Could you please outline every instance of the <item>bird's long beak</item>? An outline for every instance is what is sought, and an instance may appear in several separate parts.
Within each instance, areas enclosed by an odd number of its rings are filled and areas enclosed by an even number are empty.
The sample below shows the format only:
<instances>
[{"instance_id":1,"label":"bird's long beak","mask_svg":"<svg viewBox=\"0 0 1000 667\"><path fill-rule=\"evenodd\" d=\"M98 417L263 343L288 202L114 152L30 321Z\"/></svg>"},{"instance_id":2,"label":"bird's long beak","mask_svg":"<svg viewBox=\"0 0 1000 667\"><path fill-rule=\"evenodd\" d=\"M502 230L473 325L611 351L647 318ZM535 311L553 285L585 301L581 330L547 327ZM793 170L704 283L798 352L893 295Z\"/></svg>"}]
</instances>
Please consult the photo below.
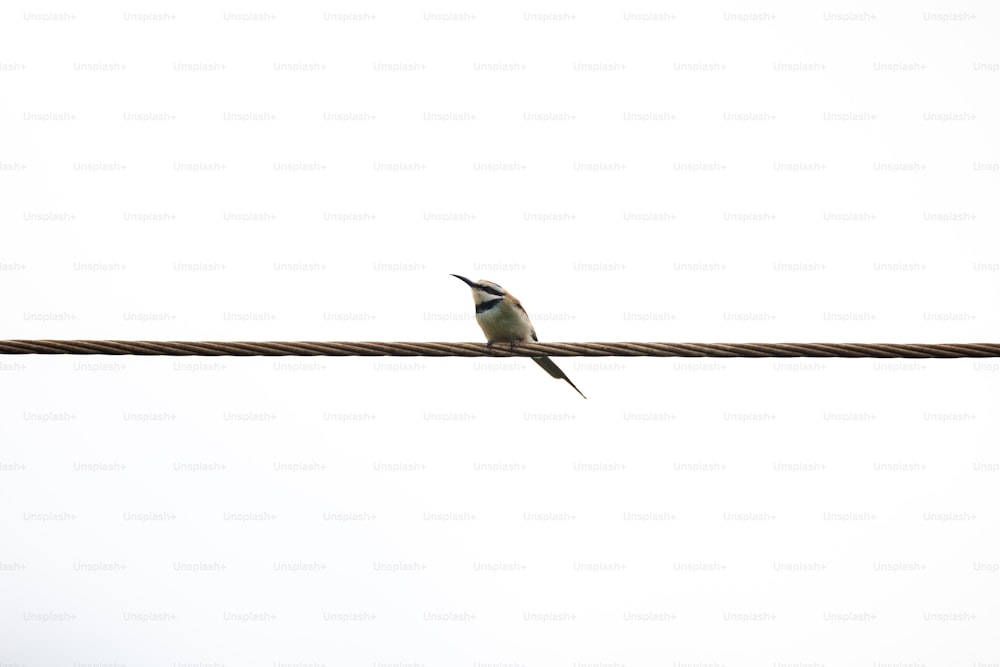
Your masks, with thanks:
<instances>
[{"instance_id":1,"label":"bird's long beak","mask_svg":"<svg viewBox=\"0 0 1000 667\"><path fill-rule=\"evenodd\" d=\"M474 288L476 284L472 281L460 275L454 274L449 274L461 280L467 284L470 288Z\"/></svg>"}]
</instances>

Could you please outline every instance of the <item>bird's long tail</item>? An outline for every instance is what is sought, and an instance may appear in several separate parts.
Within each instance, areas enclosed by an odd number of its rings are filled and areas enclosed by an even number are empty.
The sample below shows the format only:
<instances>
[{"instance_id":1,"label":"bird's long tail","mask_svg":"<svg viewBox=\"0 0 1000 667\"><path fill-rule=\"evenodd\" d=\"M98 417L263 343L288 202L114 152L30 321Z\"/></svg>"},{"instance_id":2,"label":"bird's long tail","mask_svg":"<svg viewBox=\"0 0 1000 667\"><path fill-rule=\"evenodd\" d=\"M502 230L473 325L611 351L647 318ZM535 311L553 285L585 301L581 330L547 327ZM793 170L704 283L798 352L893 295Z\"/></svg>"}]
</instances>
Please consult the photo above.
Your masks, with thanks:
<instances>
[{"instance_id":1,"label":"bird's long tail","mask_svg":"<svg viewBox=\"0 0 1000 667\"><path fill-rule=\"evenodd\" d=\"M554 378L558 379L562 379L569 383L580 395L586 399L586 397L557 365L548 357L532 357L533 360Z\"/></svg>"}]
</instances>

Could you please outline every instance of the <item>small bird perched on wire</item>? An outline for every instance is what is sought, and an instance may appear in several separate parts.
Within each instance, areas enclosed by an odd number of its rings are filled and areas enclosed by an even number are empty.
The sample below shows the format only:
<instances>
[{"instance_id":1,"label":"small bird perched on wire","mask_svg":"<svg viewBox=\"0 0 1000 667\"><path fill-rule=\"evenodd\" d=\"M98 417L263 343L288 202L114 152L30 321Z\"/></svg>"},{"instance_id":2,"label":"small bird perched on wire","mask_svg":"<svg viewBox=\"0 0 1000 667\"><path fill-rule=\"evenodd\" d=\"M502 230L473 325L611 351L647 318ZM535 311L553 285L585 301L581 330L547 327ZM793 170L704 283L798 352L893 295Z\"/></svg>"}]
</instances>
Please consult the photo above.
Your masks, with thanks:
<instances>
[{"instance_id":1,"label":"small bird perched on wire","mask_svg":"<svg viewBox=\"0 0 1000 667\"><path fill-rule=\"evenodd\" d=\"M475 305L477 322L485 334L489 347L496 343L509 343L512 350L515 343L525 341L538 341L536 333L525 310L518 299L498 285L485 280L473 281L456 274L450 274L466 283L472 290ZM530 357L554 378L564 380L586 399L582 393L561 369L548 357Z\"/></svg>"}]
</instances>

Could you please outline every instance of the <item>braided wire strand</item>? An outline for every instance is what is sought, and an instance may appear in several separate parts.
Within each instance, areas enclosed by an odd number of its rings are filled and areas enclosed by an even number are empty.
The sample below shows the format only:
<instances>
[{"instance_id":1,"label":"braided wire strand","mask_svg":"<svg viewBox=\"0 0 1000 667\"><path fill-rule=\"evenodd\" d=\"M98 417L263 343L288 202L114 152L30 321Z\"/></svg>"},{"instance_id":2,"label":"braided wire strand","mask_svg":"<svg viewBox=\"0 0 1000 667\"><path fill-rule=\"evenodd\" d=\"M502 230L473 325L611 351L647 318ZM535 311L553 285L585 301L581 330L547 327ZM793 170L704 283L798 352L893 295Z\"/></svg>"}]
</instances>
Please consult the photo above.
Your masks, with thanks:
<instances>
[{"instance_id":1,"label":"braided wire strand","mask_svg":"<svg viewBox=\"0 0 1000 667\"><path fill-rule=\"evenodd\" d=\"M651 342L519 343L513 349L507 344L488 345L480 343L444 342L348 342L326 341L229 341L29 340L0 340L0 354L13 355L38 354L173 356L306 356L503 357L706 357L729 358L802 357L855 358L982 358L1000 356L1000 343L945 343L937 344L861 343L675 343Z\"/></svg>"}]
</instances>

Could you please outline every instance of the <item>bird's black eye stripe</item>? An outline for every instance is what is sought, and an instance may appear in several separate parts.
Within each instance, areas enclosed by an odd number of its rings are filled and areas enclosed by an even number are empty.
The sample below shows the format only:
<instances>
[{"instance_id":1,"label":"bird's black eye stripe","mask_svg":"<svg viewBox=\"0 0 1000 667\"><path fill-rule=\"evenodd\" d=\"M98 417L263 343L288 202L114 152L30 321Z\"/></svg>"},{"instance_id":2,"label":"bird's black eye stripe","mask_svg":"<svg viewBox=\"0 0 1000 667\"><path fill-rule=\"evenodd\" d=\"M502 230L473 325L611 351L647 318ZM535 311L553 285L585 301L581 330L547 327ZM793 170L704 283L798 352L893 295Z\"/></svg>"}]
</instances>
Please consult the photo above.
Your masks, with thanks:
<instances>
[{"instance_id":1,"label":"bird's black eye stripe","mask_svg":"<svg viewBox=\"0 0 1000 667\"><path fill-rule=\"evenodd\" d=\"M492 287L483 285L477 285L477 289L484 291L488 293L496 296L503 297L503 292Z\"/></svg>"}]
</instances>

